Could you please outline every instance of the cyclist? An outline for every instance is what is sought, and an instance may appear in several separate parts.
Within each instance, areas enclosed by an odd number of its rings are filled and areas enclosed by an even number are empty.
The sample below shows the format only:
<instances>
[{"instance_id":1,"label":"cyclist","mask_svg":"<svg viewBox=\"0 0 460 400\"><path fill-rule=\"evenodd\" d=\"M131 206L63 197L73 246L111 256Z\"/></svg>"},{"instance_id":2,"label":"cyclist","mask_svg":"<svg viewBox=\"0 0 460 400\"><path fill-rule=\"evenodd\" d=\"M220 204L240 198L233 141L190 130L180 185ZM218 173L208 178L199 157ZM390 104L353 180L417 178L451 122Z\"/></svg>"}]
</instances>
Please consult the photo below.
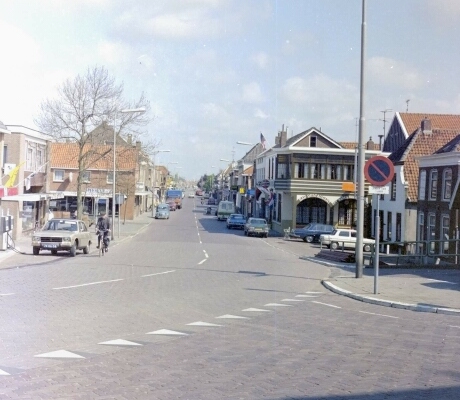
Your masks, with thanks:
<instances>
[{"instance_id":1,"label":"cyclist","mask_svg":"<svg viewBox=\"0 0 460 400\"><path fill-rule=\"evenodd\" d=\"M98 243L97 248L99 248L100 247L101 233L103 234L103 240L106 241L107 245L106 249L108 252L109 241L110 243L108 235L110 231L110 221L108 217L104 211L100 213L100 217L98 218L96 227L98 238Z\"/></svg>"}]
</instances>

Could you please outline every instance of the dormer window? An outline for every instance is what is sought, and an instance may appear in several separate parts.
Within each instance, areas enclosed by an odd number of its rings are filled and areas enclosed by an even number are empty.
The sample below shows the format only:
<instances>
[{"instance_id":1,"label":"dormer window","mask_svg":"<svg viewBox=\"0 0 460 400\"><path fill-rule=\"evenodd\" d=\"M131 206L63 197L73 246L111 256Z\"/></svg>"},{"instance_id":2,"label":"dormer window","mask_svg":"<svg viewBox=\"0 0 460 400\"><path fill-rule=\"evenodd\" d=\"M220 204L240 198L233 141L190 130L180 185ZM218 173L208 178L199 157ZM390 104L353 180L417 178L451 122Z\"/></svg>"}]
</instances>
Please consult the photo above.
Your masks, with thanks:
<instances>
[{"instance_id":1,"label":"dormer window","mask_svg":"<svg viewBox=\"0 0 460 400\"><path fill-rule=\"evenodd\" d=\"M317 137L315 136L311 136L310 139L310 147L317 147Z\"/></svg>"}]
</instances>

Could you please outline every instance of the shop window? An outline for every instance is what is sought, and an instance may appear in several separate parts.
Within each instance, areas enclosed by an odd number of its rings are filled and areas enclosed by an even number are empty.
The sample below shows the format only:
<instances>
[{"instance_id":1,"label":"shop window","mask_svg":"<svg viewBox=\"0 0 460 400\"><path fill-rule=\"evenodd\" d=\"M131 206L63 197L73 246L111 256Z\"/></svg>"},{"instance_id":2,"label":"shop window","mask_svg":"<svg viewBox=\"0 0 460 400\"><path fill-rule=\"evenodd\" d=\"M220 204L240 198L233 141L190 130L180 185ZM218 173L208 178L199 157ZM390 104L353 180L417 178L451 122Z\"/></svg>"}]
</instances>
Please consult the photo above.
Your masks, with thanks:
<instances>
[{"instance_id":1,"label":"shop window","mask_svg":"<svg viewBox=\"0 0 460 400\"><path fill-rule=\"evenodd\" d=\"M441 225L442 223L441 230L441 235L440 240L446 240L442 242L441 249L441 253L446 255L449 251L449 233L450 219L448 215L442 215L441 218Z\"/></svg>"},{"instance_id":2,"label":"shop window","mask_svg":"<svg viewBox=\"0 0 460 400\"><path fill-rule=\"evenodd\" d=\"M396 216L396 241L400 242L401 241L402 221L402 215L401 213L397 213Z\"/></svg>"},{"instance_id":3,"label":"shop window","mask_svg":"<svg viewBox=\"0 0 460 400\"><path fill-rule=\"evenodd\" d=\"M387 240L391 241L392 239L392 212L388 212L387 215Z\"/></svg>"}]
</instances>

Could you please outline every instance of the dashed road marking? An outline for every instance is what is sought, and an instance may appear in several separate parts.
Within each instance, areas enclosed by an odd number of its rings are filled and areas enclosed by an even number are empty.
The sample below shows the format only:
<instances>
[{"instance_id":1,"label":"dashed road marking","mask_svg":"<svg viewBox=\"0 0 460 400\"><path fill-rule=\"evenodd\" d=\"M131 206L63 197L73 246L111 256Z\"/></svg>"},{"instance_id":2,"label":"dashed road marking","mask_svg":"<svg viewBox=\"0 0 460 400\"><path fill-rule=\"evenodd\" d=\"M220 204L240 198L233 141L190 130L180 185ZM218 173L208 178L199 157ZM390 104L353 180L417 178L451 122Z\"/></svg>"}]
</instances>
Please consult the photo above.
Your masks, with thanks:
<instances>
[{"instance_id":1,"label":"dashed road marking","mask_svg":"<svg viewBox=\"0 0 460 400\"><path fill-rule=\"evenodd\" d=\"M203 254L204 253L206 258L208 258L209 257L206 251L207 250L203 250Z\"/></svg>"},{"instance_id":2,"label":"dashed road marking","mask_svg":"<svg viewBox=\"0 0 460 400\"><path fill-rule=\"evenodd\" d=\"M9 373L5 371L0 369L0 376L7 376L11 375Z\"/></svg>"},{"instance_id":3,"label":"dashed road marking","mask_svg":"<svg viewBox=\"0 0 460 400\"><path fill-rule=\"evenodd\" d=\"M171 270L169 271L162 272L158 273L155 273L151 274L143 275L140 277L147 277L159 275L166 274L174 272L176 272L175 270Z\"/></svg>"},{"instance_id":4,"label":"dashed road marking","mask_svg":"<svg viewBox=\"0 0 460 400\"><path fill-rule=\"evenodd\" d=\"M284 299L280 301L289 302L303 302L306 300L294 299Z\"/></svg>"},{"instance_id":5,"label":"dashed road marking","mask_svg":"<svg viewBox=\"0 0 460 400\"><path fill-rule=\"evenodd\" d=\"M324 294L324 292L310 291L308 291L304 293L308 294Z\"/></svg>"},{"instance_id":6,"label":"dashed road marking","mask_svg":"<svg viewBox=\"0 0 460 400\"><path fill-rule=\"evenodd\" d=\"M242 312L271 312L271 310L268 310L256 308L250 308L242 310Z\"/></svg>"},{"instance_id":7,"label":"dashed road marking","mask_svg":"<svg viewBox=\"0 0 460 400\"><path fill-rule=\"evenodd\" d=\"M168 335L175 336L188 335L187 333L181 332L165 329L162 329L150 332L149 332L146 334L159 335Z\"/></svg>"},{"instance_id":8,"label":"dashed road marking","mask_svg":"<svg viewBox=\"0 0 460 400\"><path fill-rule=\"evenodd\" d=\"M361 313L373 315L378 316L386 317L388 318L399 319L399 317L393 316L382 314L369 312L363 311L358 311Z\"/></svg>"},{"instance_id":9,"label":"dashed road marking","mask_svg":"<svg viewBox=\"0 0 460 400\"><path fill-rule=\"evenodd\" d=\"M200 265L207 261L207 259L204 259L197 264Z\"/></svg>"},{"instance_id":10,"label":"dashed road marking","mask_svg":"<svg viewBox=\"0 0 460 400\"><path fill-rule=\"evenodd\" d=\"M449 327L456 328L460 328L460 326L455 326L449 325Z\"/></svg>"},{"instance_id":11,"label":"dashed road marking","mask_svg":"<svg viewBox=\"0 0 460 400\"><path fill-rule=\"evenodd\" d=\"M324 305L329 307L341 309L341 307L334 305L326 303L324 303L316 301L312 301L312 303L314 303Z\"/></svg>"},{"instance_id":12,"label":"dashed road marking","mask_svg":"<svg viewBox=\"0 0 460 400\"><path fill-rule=\"evenodd\" d=\"M320 296L315 295L304 295L300 294L302 295L297 295L294 297L307 298L316 298Z\"/></svg>"},{"instance_id":13,"label":"dashed road marking","mask_svg":"<svg viewBox=\"0 0 460 400\"><path fill-rule=\"evenodd\" d=\"M72 352L65 350L57 350L59 351L54 351L52 352L36 355L33 357L42 358L69 358L82 359L86 358L82 356Z\"/></svg>"},{"instance_id":14,"label":"dashed road marking","mask_svg":"<svg viewBox=\"0 0 460 400\"><path fill-rule=\"evenodd\" d=\"M433 282L444 283L453 285L457 285L459 283L454 282L451 282L442 280L432 279L428 278L427 280Z\"/></svg>"},{"instance_id":15,"label":"dashed road marking","mask_svg":"<svg viewBox=\"0 0 460 400\"><path fill-rule=\"evenodd\" d=\"M285 304L273 303L269 303L264 305L266 307L292 307L292 305Z\"/></svg>"},{"instance_id":16,"label":"dashed road marking","mask_svg":"<svg viewBox=\"0 0 460 400\"><path fill-rule=\"evenodd\" d=\"M53 290L59 290L73 288L82 287L87 286L114 282L121 281L124 279L115 279L113 280L103 281L87 283L78 285L69 286L63 287L53 288Z\"/></svg>"},{"instance_id":17,"label":"dashed road marking","mask_svg":"<svg viewBox=\"0 0 460 400\"><path fill-rule=\"evenodd\" d=\"M194 326L211 327L220 327L224 325L215 324L201 321L196 321L198 322L195 322L187 324L189 326Z\"/></svg>"},{"instance_id":18,"label":"dashed road marking","mask_svg":"<svg viewBox=\"0 0 460 400\"><path fill-rule=\"evenodd\" d=\"M98 343L98 344L103 345L110 345L129 346L142 346L142 344L126 340L122 339L115 339L117 340L112 340Z\"/></svg>"},{"instance_id":19,"label":"dashed road marking","mask_svg":"<svg viewBox=\"0 0 460 400\"><path fill-rule=\"evenodd\" d=\"M228 314L224 315L216 317L218 319L249 319L248 317L232 315Z\"/></svg>"},{"instance_id":20,"label":"dashed road marking","mask_svg":"<svg viewBox=\"0 0 460 400\"><path fill-rule=\"evenodd\" d=\"M5 294L0 294L0 296L10 296L16 294L14 293L3 293Z\"/></svg>"}]
</instances>

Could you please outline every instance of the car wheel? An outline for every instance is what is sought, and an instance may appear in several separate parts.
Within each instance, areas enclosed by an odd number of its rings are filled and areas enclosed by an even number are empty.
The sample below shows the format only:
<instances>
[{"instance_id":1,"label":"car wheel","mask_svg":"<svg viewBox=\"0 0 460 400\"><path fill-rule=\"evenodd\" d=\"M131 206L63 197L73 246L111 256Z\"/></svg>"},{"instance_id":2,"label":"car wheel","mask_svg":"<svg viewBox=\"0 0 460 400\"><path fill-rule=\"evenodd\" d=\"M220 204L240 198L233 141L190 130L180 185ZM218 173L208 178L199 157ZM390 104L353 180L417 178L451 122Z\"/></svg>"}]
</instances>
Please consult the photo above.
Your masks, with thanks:
<instances>
[{"instance_id":1,"label":"car wheel","mask_svg":"<svg viewBox=\"0 0 460 400\"><path fill-rule=\"evenodd\" d=\"M365 252L370 252L371 250L371 246L369 244L365 244L363 249L364 249Z\"/></svg>"},{"instance_id":2,"label":"car wheel","mask_svg":"<svg viewBox=\"0 0 460 400\"><path fill-rule=\"evenodd\" d=\"M313 236L309 235L310 236L306 236L305 241L308 243L312 243L313 241Z\"/></svg>"},{"instance_id":3,"label":"car wheel","mask_svg":"<svg viewBox=\"0 0 460 400\"><path fill-rule=\"evenodd\" d=\"M337 250L339 246L337 242L333 242L330 244L330 248L333 250Z\"/></svg>"},{"instance_id":4,"label":"car wheel","mask_svg":"<svg viewBox=\"0 0 460 400\"><path fill-rule=\"evenodd\" d=\"M51 250L51 254L53 255L57 255L57 250Z\"/></svg>"},{"instance_id":5,"label":"car wheel","mask_svg":"<svg viewBox=\"0 0 460 400\"><path fill-rule=\"evenodd\" d=\"M40 249L39 247L33 247L33 255L39 255Z\"/></svg>"},{"instance_id":6,"label":"car wheel","mask_svg":"<svg viewBox=\"0 0 460 400\"><path fill-rule=\"evenodd\" d=\"M89 254L90 252L90 244L89 244L83 248L83 253L85 254Z\"/></svg>"},{"instance_id":7,"label":"car wheel","mask_svg":"<svg viewBox=\"0 0 460 400\"><path fill-rule=\"evenodd\" d=\"M70 249L70 255L71 257L75 257L76 253L76 244L74 243Z\"/></svg>"},{"instance_id":8,"label":"car wheel","mask_svg":"<svg viewBox=\"0 0 460 400\"><path fill-rule=\"evenodd\" d=\"M269 233L265 234L265 238L268 238L268 234Z\"/></svg>"}]
</instances>

